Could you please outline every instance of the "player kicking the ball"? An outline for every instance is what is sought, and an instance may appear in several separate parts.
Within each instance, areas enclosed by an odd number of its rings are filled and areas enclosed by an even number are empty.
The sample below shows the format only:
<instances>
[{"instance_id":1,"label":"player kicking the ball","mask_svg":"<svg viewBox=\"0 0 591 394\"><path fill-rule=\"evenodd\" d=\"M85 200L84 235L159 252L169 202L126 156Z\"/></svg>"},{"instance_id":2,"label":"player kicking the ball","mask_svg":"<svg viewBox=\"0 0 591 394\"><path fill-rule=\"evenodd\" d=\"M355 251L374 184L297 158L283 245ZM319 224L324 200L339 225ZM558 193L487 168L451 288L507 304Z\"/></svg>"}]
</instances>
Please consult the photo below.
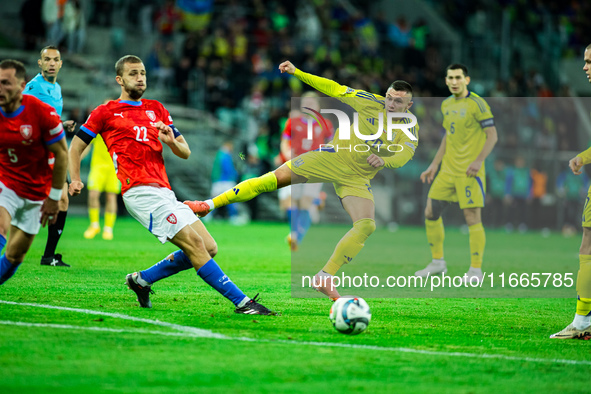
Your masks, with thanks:
<instances>
[{"instance_id":1,"label":"player kicking the ball","mask_svg":"<svg viewBox=\"0 0 591 394\"><path fill-rule=\"evenodd\" d=\"M277 314L257 302L257 297L250 299L228 278L213 259L217 251L217 245L202 223L187 206L179 202L170 187L165 170L162 152L164 143L180 158L187 159L191 152L185 139L174 126L170 115L160 102L141 98L146 89L146 72L142 59L129 54L116 62L116 81L122 87L119 100L111 101L96 108L73 140L70 148L71 176L70 194L79 195L84 185L80 177L80 166L81 154L94 137L100 134L106 143L122 185L123 200L129 213L163 243L170 241L180 249L148 269L127 275L126 280L128 287L136 293L141 307L150 308L151 304L149 297L153 283L184 270L194 268L202 279L236 306L235 313L268 315Z\"/></svg>"},{"instance_id":2,"label":"player kicking the ball","mask_svg":"<svg viewBox=\"0 0 591 394\"><path fill-rule=\"evenodd\" d=\"M412 140L406 133L398 131L391 141L386 138L372 140L368 138L360 139L351 128L350 139L340 135L344 131L340 129L330 144L334 149L324 149L305 153L285 163L275 170L260 177L247 180L210 200L204 201L185 202L194 212L201 216L205 215L211 210L233 203L247 201L264 192L269 192L292 184L309 183L333 183L336 192L344 208L353 222L353 226L338 243L332 255L324 267L315 275L312 286L333 300L341 297L333 284L333 277L345 263L349 262L362 250L365 242L375 229L375 209L370 180L383 168L399 168L406 164L413 156L418 143L418 125L404 129L413 135ZM405 81L396 81L389 86L385 97L360 90L353 89L330 80L306 73L298 69L290 62L286 61L279 65L280 72L292 75L323 93L349 104L359 113L359 119L377 118L388 113L407 113L412 104L412 86ZM364 136L374 135L377 127L368 122L359 122L359 132ZM411 122L407 117L392 120L402 126ZM379 152L388 152L391 145L396 145L395 154L383 154ZM351 149L357 146L369 147L366 149Z\"/></svg>"}]
</instances>

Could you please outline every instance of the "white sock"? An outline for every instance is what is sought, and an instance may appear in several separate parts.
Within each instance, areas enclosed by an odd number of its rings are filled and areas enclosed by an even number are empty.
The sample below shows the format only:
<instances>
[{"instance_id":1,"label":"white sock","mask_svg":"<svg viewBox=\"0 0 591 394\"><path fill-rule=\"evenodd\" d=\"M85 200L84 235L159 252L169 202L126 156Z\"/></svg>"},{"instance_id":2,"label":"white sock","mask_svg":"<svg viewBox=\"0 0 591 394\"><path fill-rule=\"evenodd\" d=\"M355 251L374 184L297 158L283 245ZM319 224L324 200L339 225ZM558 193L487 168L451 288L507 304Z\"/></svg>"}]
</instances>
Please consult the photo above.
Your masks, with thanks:
<instances>
[{"instance_id":1,"label":"white sock","mask_svg":"<svg viewBox=\"0 0 591 394\"><path fill-rule=\"evenodd\" d=\"M140 286L145 287L152 285L143 279L142 278L140 272L137 273L136 281Z\"/></svg>"},{"instance_id":2,"label":"white sock","mask_svg":"<svg viewBox=\"0 0 591 394\"><path fill-rule=\"evenodd\" d=\"M211 210L215 209L215 207L212 199L209 199L204 202L207 203L209 205L210 209Z\"/></svg>"},{"instance_id":3,"label":"white sock","mask_svg":"<svg viewBox=\"0 0 591 394\"><path fill-rule=\"evenodd\" d=\"M587 316L576 314L574 319L573 322L574 327L578 330L581 330L590 326L591 324L591 316Z\"/></svg>"},{"instance_id":4,"label":"white sock","mask_svg":"<svg viewBox=\"0 0 591 394\"><path fill-rule=\"evenodd\" d=\"M443 265L445 265L445 261L442 257L441 259L432 259L432 262L435 263Z\"/></svg>"},{"instance_id":5,"label":"white sock","mask_svg":"<svg viewBox=\"0 0 591 394\"><path fill-rule=\"evenodd\" d=\"M245 296L245 297L237 306L237 308L240 308L246 305L251 299L249 297Z\"/></svg>"}]
</instances>

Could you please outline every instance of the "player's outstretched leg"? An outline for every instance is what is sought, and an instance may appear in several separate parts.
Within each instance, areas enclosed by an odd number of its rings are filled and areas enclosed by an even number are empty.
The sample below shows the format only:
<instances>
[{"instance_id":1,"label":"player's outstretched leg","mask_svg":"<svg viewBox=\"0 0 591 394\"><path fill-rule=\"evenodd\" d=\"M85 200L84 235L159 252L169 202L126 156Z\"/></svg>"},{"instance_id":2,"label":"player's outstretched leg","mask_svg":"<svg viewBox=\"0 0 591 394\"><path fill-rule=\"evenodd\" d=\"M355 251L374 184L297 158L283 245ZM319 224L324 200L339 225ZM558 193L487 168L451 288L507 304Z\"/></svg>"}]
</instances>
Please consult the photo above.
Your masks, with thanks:
<instances>
[{"instance_id":1,"label":"player's outstretched leg","mask_svg":"<svg viewBox=\"0 0 591 394\"><path fill-rule=\"evenodd\" d=\"M58 214L56 223L48 226L48 237L44 254L41 259L41 265L55 266L66 267L70 267L70 265L63 262L61 254L56 254L55 252L65 226L67 211L62 211L60 210Z\"/></svg>"},{"instance_id":2,"label":"player's outstretched leg","mask_svg":"<svg viewBox=\"0 0 591 394\"><path fill-rule=\"evenodd\" d=\"M0 258L0 285L1 285L13 276L20 264L18 264L11 262L7 259L4 253ZM1 236L1 234L0 237L5 238Z\"/></svg>"},{"instance_id":3,"label":"player's outstretched leg","mask_svg":"<svg viewBox=\"0 0 591 394\"><path fill-rule=\"evenodd\" d=\"M426 234L432 255L432 261L423 269L415 272L415 276L424 277L445 274L447 271L446 263L443 257L444 255L443 249L445 234L444 227L441 215L449 203L442 201L428 198L427 202L427 206L425 210L425 226Z\"/></svg>"},{"instance_id":4,"label":"player's outstretched leg","mask_svg":"<svg viewBox=\"0 0 591 394\"><path fill-rule=\"evenodd\" d=\"M190 207L193 212L202 217L208 214L211 210L234 203L248 201L262 193L277 190L277 179L274 173L270 172L257 178L252 178L242 182L232 188L210 200L204 201L185 201L184 203Z\"/></svg>"}]
</instances>

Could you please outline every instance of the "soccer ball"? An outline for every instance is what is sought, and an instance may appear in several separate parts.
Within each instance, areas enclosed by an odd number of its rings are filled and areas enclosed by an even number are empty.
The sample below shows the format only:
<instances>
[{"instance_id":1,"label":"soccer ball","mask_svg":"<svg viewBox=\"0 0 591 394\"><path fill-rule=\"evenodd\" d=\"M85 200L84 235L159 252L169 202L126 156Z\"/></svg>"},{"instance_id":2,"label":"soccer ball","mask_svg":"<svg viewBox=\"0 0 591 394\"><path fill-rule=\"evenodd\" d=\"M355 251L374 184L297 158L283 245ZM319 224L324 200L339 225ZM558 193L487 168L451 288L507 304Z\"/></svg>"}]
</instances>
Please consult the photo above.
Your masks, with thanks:
<instances>
[{"instance_id":1,"label":"soccer ball","mask_svg":"<svg viewBox=\"0 0 591 394\"><path fill-rule=\"evenodd\" d=\"M336 300L333 304L330 310L329 318L336 330L344 334L356 335L364 331L368 326L371 319L371 311L366 301L359 297L349 296L345 296Z\"/></svg>"}]
</instances>

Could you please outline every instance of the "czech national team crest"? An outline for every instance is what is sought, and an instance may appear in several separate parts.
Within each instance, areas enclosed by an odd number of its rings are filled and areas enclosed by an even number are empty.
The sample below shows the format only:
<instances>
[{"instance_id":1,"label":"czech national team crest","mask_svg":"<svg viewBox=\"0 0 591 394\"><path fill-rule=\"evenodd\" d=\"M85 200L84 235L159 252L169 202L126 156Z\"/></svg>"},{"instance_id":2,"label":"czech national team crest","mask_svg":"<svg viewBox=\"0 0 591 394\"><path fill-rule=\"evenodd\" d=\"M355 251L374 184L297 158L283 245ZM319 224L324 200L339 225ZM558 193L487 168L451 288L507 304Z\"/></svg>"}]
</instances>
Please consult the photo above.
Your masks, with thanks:
<instances>
[{"instance_id":1,"label":"czech national team crest","mask_svg":"<svg viewBox=\"0 0 591 394\"><path fill-rule=\"evenodd\" d=\"M32 126L30 125L21 125L20 128L20 132L21 136L25 139L30 139L32 135L33 131Z\"/></svg>"},{"instance_id":2,"label":"czech national team crest","mask_svg":"<svg viewBox=\"0 0 591 394\"><path fill-rule=\"evenodd\" d=\"M156 122L156 115L154 111L150 110L147 110L145 111L149 119L154 122L155 120Z\"/></svg>"},{"instance_id":3,"label":"czech national team crest","mask_svg":"<svg viewBox=\"0 0 591 394\"><path fill-rule=\"evenodd\" d=\"M173 224L177 224L177 219L175 215L174 214L170 214L166 219L169 223Z\"/></svg>"}]
</instances>

